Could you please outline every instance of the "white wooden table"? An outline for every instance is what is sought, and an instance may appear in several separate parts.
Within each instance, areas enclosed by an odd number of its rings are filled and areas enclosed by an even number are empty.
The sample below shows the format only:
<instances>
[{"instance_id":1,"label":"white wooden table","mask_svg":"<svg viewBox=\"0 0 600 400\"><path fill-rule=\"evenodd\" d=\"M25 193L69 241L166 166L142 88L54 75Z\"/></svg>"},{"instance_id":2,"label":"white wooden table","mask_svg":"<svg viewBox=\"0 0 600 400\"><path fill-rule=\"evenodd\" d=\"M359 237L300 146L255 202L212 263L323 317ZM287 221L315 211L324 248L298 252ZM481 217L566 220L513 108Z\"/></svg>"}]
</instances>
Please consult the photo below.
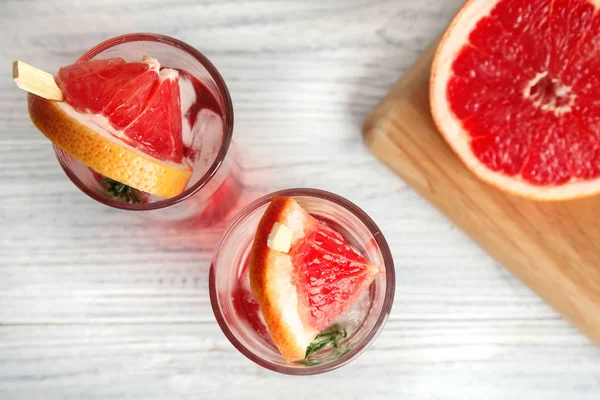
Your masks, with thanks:
<instances>
[{"instance_id":1,"label":"white wooden table","mask_svg":"<svg viewBox=\"0 0 600 400\"><path fill-rule=\"evenodd\" d=\"M128 0L92 1L0 0L0 268L0 399L263 399L270 398L303 399L309 396L331 399L598 399L600 395L600 351L477 247L366 151L360 136L360 122L461 6L462 0ZM250 159L248 168L250 191L300 186L322 188L341 194L363 207L380 225L392 249L397 269L397 291L392 315L378 341L363 355L347 367L319 377L297 378L270 373L248 361L231 346L215 322L209 303L207 275L213 244L223 226L202 233L152 230L136 219L100 205L79 192L59 168L49 143L34 129L27 116L24 94L10 80L10 61L18 58L53 72L98 42L115 35L137 31L150 31L177 37L203 51L216 65L229 85L235 106L235 140Z\"/></svg>"}]
</instances>

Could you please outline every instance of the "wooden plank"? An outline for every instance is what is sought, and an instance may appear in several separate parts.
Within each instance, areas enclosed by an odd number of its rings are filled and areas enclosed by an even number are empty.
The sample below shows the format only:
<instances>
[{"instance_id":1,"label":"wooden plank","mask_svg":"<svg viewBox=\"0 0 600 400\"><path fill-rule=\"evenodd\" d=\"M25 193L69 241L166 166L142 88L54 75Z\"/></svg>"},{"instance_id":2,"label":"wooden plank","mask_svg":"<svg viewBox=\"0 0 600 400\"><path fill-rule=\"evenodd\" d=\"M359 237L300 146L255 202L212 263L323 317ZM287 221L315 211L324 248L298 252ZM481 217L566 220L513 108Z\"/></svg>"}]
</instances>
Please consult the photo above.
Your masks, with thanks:
<instances>
[{"instance_id":1,"label":"wooden plank","mask_svg":"<svg viewBox=\"0 0 600 400\"><path fill-rule=\"evenodd\" d=\"M436 129L430 116L428 95L429 71L436 46L435 42L421 57L406 75L392 90L366 121L364 127L364 138L371 151L463 230L486 251L504 265L597 344L600 344L600 251L596 243L600 237L600 210L597 206L599 197L569 202L539 203L505 194L480 181L468 171L450 149Z\"/></svg>"}]
</instances>

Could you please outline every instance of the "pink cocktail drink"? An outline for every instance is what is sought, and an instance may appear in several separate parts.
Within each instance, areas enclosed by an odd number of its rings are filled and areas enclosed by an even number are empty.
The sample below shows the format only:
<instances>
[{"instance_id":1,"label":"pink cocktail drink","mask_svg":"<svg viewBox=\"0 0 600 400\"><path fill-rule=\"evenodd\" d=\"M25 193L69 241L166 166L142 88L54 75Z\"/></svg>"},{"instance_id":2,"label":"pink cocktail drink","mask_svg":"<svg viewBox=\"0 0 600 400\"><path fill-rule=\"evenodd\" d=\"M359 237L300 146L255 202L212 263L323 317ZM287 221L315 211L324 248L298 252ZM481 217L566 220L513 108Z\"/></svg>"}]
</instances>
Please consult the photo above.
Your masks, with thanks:
<instances>
[{"instance_id":1,"label":"pink cocktail drink","mask_svg":"<svg viewBox=\"0 0 600 400\"><path fill-rule=\"evenodd\" d=\"M221 76L207 58L187 44L165 36L148 34L131 34L111 39L98 45L80 57L79 62L120 58L128 62L137 62L149 54L160 63L161 73L165 67L176 72L180 108L180 133L183 146L182 162L188 163L192 169L191 177L182 193L169 199L140 191L122 184L115 180L106 178L55 146L56 154L61 165L71 180L84 192L96 200L111 207L137 212L143 217L157 221L174 222L193 221L202 225L208 225L222 219L232 210L240 196L241 184L241 170L237 154L232 144L233 118L233 109L228 90Z\"/></svg>"},{"instance_id":2,"label":"pink cocktail drink","mask_svg":"<svg viewBox=\"0 0 600 400\"><path fill-rule=\"evenodd\" d=\"M225 335L242 354L263 367L282 373L296 375L307 375L323 373L342 366L359 356L376 337L387 319L394 298L395 276L393 261L386 241L373 221L359 208L345 199L328 192L311 189L291 189L268 195L252 203L237 215L223 234L215 250L209 278L209 285L212 307L218 322ZM251 257L255 236L261 220L273 198L279 196L293 197L311 215L317 219L323 230L337 232L350 247L352 254L348 253L348 257L365 256L379 272L373 281L348 308L328 324L322 327L322 331L307 348L304 359L293 361L286 360L272 337L272 327L265 321L265 316L252 285L251 266ZM303 255L316 261L329 259L320 250L308 247ZM327 297L328 288L323 287L318 290ZM294 308L287 308L284 314L296 312ZM315 250L318 254L309 254ZM323 310L329 307L325 304Z\"/></svg>"}]
</instances>

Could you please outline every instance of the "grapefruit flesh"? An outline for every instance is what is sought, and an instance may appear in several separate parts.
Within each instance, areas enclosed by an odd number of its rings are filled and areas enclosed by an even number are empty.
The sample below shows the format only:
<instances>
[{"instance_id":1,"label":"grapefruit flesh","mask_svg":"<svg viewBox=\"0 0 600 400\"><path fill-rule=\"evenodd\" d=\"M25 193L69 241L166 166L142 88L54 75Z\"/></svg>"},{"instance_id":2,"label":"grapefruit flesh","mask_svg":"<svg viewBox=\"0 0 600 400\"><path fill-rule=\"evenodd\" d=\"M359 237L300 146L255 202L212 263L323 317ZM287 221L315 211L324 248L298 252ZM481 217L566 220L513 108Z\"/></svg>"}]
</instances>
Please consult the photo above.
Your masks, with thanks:
<instances>
[{"instance_id":1,"label":"grapefruit flesh","mask_svg":"<svg viewBox=\"0 0 600 400\"><path fill-rule=\"evenodd\" d=\"M60 68L57 78L57 83L65 95L65 100L80 112L85 112L94 114L101 113L112 97L130 81L149 69L149 64L140 62L127 63L121 58L98 60L83 62Z\"/></svg>"},{"instance_id":2,"label":"grapefruit flesh","mask_svg":"<svg viewBox=\"0 0 600 400\"><path fill-rule=\"evenodd\" d=\"M165 69L160 72L160 82L147 102L145 107L138 117L125 128L124 132L129 142L137 148L159 159L180 163L183 157L182 124L180 97L177 71L170 69Z\"/></svg>"},{"instance_id":3,"label":"grapefruit flesh","mask_svg":"<svg viewBox=\"0 0 600 400\"><path fill-rule=\"evenodd\" d=\"M157 60L148 58L142 62L127 63L121 58L77 63L60 69L57 80L67 102L81 113L100 114L105 116L113 127L121 133L120 138L137 149L158 159L178 163L183 159L182 122L179 87L179 73L172 69L161 69Z\"/></svg>"},{"instance_id":4,"label":"grapefruit flesh","mask_svg":"<svg viewBox=\"0 0 600 400\"><path fill-rule=\"evenodd\" d=\"M153 92L159 80L158 76L154 70L148 70L130 79L120 90L115 93L107 104L103 106L102 111L103 115L107 116L111 124L117 129L124 129L135 120L142 112L143 108L147 106L149 97Z\"/></svg>"},{"instance_id":5,"label":"grapefruit flesh","mask_svg":"<svg viewBox=\"0 0 600 400\"><path fill-rule=\"evenodd\" d=\"M600 14L596 4L585 0L469 0L459 13L442 39L433 63L430 95L432 114L441 133L466 165L479 177L503 190L527 197L543 200L554 200L586 196L600 192L600 93L597 89L600 80Z\"/></svg>"},{"instance_id":6,"label":"grapefruit flesh","mask_svg":"<svg viewBox=\"0 0 600 400\"><path fill-rule=\"evenodd\" d=\"M287 361L303 360L308 346L322 330L331 324L333 320L349 308L368 288L379 272L375 266L354 250L339 233L307 213L292 197L275 197L262 217L257 230L250 257L250 283L274 343ZM293 229L294 234L290 251L286 253L271 249L268 245L268 238L276 222Z\"/></svg>"},{"instance_id":7,"label":"grapefruit flesh","mask_svg":"<svg viewBox=\"0 0 600 400\"><path fill-rule=\"evenodd\" d=\"M351 248L340 234L327 226L319 223L317 229L307 234L303 240L298 242L291 252L293 266L298 266L295 270L297 286L301 308L309 311L305 317L308 324L318 331L322 331L338 316L357 300L362 293L362 289L367 287L377 273L376 269L371 269L370 263Z\"/></svg>"}]
</instances>

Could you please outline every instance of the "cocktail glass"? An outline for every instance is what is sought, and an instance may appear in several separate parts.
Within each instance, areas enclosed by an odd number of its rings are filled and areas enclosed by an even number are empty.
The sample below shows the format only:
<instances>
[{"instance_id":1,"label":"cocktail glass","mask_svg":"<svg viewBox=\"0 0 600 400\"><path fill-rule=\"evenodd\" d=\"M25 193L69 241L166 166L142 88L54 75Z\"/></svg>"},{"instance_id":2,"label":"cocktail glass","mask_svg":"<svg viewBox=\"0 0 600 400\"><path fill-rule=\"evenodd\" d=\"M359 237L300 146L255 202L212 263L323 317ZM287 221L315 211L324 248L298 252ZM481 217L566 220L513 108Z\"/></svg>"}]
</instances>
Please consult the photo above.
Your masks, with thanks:
<instances>
[{"instance_id":1,"label":"cocktail glass","mask_svg":"<svg viewBox=\"0 0 600 400\"><path fill-rule=\"evenodd\" d=\"M200 52L184 42L162 35L142 33L135 33L112 38L97 45L81 56L77 61L121 57L128 62L141 60L145 54L158 59L162 66L184 71L203 84L217 102L221 110L220 115L206 111L200 114L188 133L184 135L185 152L189 154L190 149L196 152L193 160L187 159L192 164L194 172L186 189L183 193L173 198L167 199L141 193L142 200L141 204L123 201L111 195L111 191L107 190L107 181L76 159L54 146L59 163L73 183L84 193L101 203L118 209L137 212L141 216L156 221L179 222L192 220L203 225L208 225L223 219L233 208L240 197L241 185L241 169L239 165L239 155L233 147L232 140L234 120L233 105L225 82L213 64Z\"/></svg>"},{"instance_id":2,"label":"cocktail glass","mask_svg":"<svg viewBox=\"0 0 600 400\"><path fill-rule=\"evenodd\" d=\"M227 338L245 357L268 369L289 375L310 375L323 373L341 367L358 357L376 338L382 329L390 313L395 291L395 273L393 261L387 242L374 221L356 205L337 195L324 191L312 189L289 189L264 196L246 207L233 220L223 234L215 250L209 274L209 288L212 307L218 323ZM363 296L333 323L346 331L347 337L341 341L338 348L331 347L301 362L287 363L273 343L260 313L259 307L250 288L248 272L250 251L258 223L274 196L291 196L311 214L343 235L353 248L372 262L380 269L380 273Z\"/></svg>"}]
</instances>

